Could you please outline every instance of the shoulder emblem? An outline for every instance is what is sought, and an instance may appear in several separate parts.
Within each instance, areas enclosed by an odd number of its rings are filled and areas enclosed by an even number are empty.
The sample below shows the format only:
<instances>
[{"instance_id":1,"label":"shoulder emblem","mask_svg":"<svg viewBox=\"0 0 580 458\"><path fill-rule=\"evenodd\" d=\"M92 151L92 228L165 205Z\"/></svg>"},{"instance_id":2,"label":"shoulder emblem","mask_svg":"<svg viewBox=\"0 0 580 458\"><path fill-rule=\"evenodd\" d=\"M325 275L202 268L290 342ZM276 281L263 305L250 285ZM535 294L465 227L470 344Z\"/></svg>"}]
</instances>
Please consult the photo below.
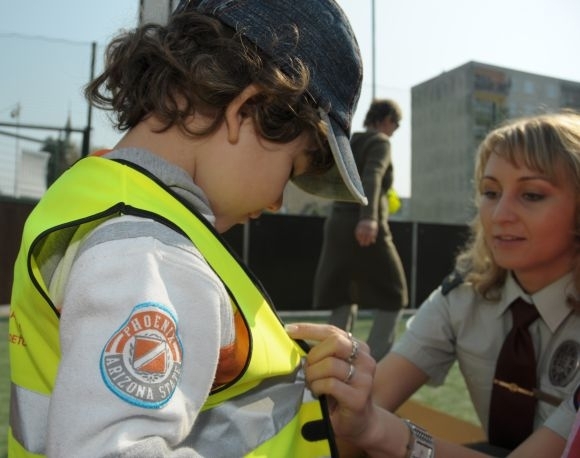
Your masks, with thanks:
<instances>
[{"instance_id":1,"label":"shoulder emblem","mask_svg":"<svg viewBox=\"0 0 580 458\"><path fill-rule=\"evenodd\" d=\"M563 387L569 384L577 374L580 367L580 343L572 340L566 340L559 345L554 352L550 360L549 367L549 378L551 383L555 386L559 386Z\"/></svg>"},{"instance_id":2,"label":"shoulder emblem","mask_svg":"<svg viewBox=\"0 0 580 458\"><path fill-rule=\"evenodd\" d=\"M182 360L182 345L178 333L177 320L167 308L157 303L143 303L134 307L126 321L111 337L103 349L100 365L102 377L107 387L120 398L131 404L148 408L160 408L170 400L180 380Z\"/></svg>"},{"instance_id":3,"label":"shoulder emblem","mask_svg":"<svg viewBox=\"0 0 580 458\"><path fill-rule=\"evenodd\" d=\"M463 283L463 278L458 272L454 271L446 277L443 281L441 285L441 290L443 295L447 295L451 291L458 286Z\"/></svg>"}]
</instances>

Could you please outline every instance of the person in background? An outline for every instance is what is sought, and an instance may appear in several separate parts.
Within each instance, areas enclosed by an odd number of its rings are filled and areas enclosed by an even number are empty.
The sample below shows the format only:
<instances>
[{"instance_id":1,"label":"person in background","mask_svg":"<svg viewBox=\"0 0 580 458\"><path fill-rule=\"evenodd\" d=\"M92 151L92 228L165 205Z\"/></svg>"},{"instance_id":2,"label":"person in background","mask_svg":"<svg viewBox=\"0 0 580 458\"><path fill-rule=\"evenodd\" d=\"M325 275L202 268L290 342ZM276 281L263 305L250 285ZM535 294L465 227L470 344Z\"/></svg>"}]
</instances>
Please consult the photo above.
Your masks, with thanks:
<instances>
[{"instance_id":1,"label":"person in background","mask_svg":"<svg viewBox=\"0 0 580 458\"><path fill-rule=\"evenodd\" d=\"M372 102L366 114L364 125L367 131L354 133L351 139L351 145L364 190L369 202L366 206L350 202L334 202L330 214L325 221L323 243L314 281L313 308L331 310L330 323L351 331L358 309L373 310L373 324L367 340L374 358L378 360L388 352L392 344L396 319L400 310L408 305L408 295L405 275L401 260L394 244L388 222L389 212L388 192L392 187L394 178L390 138L398 128L402 118L401 109L396 102L386 99L377 99Z\"/></svg>"},{"instance_id":2,"label":"person in background","mask_svg":"<svg viewBox=\"0 0 580 458\"><path fill-rule=\"evenodd\" d=\"M300 362L307 346L289 338L259 282L229 249L220 234L237 224L281 208L283 191L290 178L307 190L330 197L366 202L348 141L352 118L360 92L362 69L359 48L346 16L334 0L193 0L181 2L166 25L146 24L116 36L107 48L105 70L86 87L87 98L98 107L113 111L116 126L126 134L114 148L79 160L52 185L27 219L15 269L10 322L11 399L8 446L10 456L96 457L229 456L336 456L336 449L324 397L315 399L305 385Z\"/></svg>"},{"instance_id":3,"label":"person in background","mask_svg":"<svg viewBox=\"0 0 580 458\"><path fill-rule=\"evenodd\" d=\"M330 395L343 423L336 430L338 437L373 456L403 457L408 456L462 457L495 456L556 458L562 456L578 409L580 388L580 295L580 266L578 262L580 213L580 114L569 111L512 120L489 133L480 146L476 160L475 177L478 213L473 222L472 238L457 260L455 276L434 292L419 309L406 331L390 352L376 367L361 364L348 382L344 376L349 367L341 356L348 353L350 345L347 338L336 339L337 330L295 324L290 333L291 337L323 341L308 356L307 381L316 393ZM461 446L433 438L419 426L404 422L392 413L424 383L441 383L452 364L457 361L470 395L490 443ZM509 344L516 337L516 352L508 365L518 370L508 375L501 363L509 354ZM533 313L523 321L515 308ZM374 377L372 393L367 392L368 377ZM572 434L568 456L575 443ZM530 371L531 381L524 376Z\"/></svg>"}]
</instances>

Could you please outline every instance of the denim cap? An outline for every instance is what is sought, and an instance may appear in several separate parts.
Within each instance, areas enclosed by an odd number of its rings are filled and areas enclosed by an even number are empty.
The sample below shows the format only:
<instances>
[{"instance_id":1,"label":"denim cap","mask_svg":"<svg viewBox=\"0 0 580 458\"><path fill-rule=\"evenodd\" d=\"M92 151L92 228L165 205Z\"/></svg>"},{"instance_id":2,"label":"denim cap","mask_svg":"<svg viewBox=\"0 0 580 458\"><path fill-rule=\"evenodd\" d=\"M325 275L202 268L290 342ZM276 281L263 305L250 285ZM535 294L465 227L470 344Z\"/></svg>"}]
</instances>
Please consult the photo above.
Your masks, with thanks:
<instances>
[{"instance_id":1,"label":"denim cap","mask_svg":"<svg viewBox=\"0 0 580 458\"><path fill-rule=\"evenodd\" d=\"M335 163L330 170L322 174L302 174L291 179L300 188L309 193L330 199L355 202L366 205L367 201L353 156L349 140L353 115L359 99L362 80L362 61L355 35L345 14L334 0L182 0L176 9L176 13L187 8L193 8L202 14L213 16L240 33L254 43L288 74L292 72L291 63L298 57L310 70L309 94L318 106L321 117L328 127L328 141ZM290 35L284 34L285 26L295 26L299 36L292 31Z\"/></svg>"}]
</instances>

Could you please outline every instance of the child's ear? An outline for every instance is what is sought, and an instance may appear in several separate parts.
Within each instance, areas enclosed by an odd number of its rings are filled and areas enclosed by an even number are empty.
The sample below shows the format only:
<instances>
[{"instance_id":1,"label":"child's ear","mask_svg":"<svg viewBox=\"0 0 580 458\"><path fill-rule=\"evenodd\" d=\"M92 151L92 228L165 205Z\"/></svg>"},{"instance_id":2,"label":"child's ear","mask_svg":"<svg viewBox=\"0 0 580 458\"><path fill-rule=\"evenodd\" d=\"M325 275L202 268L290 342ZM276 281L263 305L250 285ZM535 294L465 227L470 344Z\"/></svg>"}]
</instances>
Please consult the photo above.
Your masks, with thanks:
<instances>
[{"instance_id":1,"label":"child's ear","mask_svg":"<svg viewBox=\"0 0 580 458\"><path fill-rule=\"evenodd\" d=\"M246 103L255 96L261 92L261 89L255 84L250 84L237 96L229 104L226 109L224 118L228 132L228 141L235 143L238 141L241 124L246 116Z\"/></svg>"}]
</instances>

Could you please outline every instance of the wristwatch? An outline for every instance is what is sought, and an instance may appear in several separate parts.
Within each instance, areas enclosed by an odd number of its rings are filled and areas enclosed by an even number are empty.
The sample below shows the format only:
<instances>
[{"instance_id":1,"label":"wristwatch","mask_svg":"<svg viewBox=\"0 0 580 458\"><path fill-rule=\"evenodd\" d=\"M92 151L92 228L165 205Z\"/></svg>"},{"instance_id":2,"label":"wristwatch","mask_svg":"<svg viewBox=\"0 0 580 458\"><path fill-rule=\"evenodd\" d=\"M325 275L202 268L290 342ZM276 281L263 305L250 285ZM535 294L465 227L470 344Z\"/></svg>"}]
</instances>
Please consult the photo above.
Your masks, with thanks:
<instances>
[{"instance_id":1,"label":"wristwatch","mask_svg":"<svg viewBox=\"0 0 580 458\"><path fill-rule=\"evenodd\" d=\"M432 436L426 431L410 421L405 419L404 421L410 430L410 439L407 445L407 452L405 458L434 458L435 456L434 446Z\"/></svg>"}]
</instances>

